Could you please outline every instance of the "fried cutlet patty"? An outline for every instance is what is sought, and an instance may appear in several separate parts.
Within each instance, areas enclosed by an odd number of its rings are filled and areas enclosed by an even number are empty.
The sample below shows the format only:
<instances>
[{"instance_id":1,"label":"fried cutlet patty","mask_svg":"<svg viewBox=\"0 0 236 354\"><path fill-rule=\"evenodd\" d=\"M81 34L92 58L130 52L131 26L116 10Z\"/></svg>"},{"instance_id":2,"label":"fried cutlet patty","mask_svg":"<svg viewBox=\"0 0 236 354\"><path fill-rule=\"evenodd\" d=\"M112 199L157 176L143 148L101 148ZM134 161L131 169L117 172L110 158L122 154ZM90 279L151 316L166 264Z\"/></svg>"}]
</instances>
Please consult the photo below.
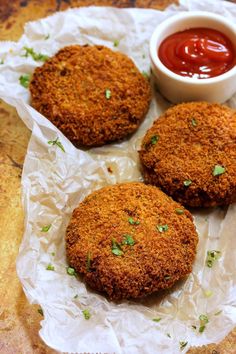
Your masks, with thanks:
<instances>
[{"instance_id":1,"label":"fried cutlet patty","mask_svg":"<svg viewBox=\"0 0 236 354\"><path fill-rule=\"evenodd\" d=\"M158 186L165 192L179 202L192 207L212 207L218 205L226 205L236 201L236 112L228 107L217 104L202 102L191 102L177 105L167 110L153 125L147 132L142 142L142 146L139 152L141 161L143 165L143 172L145 181Z\"/></svg>"},{"instance_id":2,"label":"fried cutlet patty","mask_svg":"<svg viewBox=\"0 0 236 354\"><path fill-rule=\"evenodd\" d=\"M113 51L103 46L74 45L65 47L58 52L55 56L45 62L43 66L36 68L30 83L31 101L33 107L48 118L51 122L61 130L75 146L97 146L124 138L136 130L147 112L151 97L150 83L139 71L131 59L121 53Z\"/></svg>"},{"instance_id":3,"label":"fried cutlet patty","mask_svg":"<svg viewBox=\"0 0 236 354\"><path fill-rule=\"evenodd\" d=\"M66 233L66 247L68 262L79 273L83 275L85 280L92 288L105 293L113 300L142 297L161 289L169 288L177 281L190 273L195 256L198 238L191 214L156 187L135 182L114 185L103 188L89 195L74 211Z\"/></svg>"}]
</instances>

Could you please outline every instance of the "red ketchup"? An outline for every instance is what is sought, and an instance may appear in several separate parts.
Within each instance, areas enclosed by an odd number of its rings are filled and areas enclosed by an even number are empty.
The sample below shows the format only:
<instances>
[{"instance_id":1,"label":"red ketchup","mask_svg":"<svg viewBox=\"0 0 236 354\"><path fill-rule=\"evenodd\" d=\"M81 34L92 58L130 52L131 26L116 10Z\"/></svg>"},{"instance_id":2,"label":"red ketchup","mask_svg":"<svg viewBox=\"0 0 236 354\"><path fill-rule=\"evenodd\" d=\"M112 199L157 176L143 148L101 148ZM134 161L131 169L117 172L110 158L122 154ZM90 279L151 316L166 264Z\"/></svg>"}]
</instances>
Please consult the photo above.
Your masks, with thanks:
<instances>
[{"instance_id":1,"label":"red ketchup","mask_svg":"<svg viewBox=\"0 0 236 354\"><path fill-rule=\"evenodd\" d=\"M171 71L182 76L204 79L215 77L220 75L230 70L236 63L236 57L233 43L223 34L219 31L207 28L193 28L184 31L175 33L166 38L161 44L159 48L158 55L161 62Z\"/></svg>"}]
</instances>

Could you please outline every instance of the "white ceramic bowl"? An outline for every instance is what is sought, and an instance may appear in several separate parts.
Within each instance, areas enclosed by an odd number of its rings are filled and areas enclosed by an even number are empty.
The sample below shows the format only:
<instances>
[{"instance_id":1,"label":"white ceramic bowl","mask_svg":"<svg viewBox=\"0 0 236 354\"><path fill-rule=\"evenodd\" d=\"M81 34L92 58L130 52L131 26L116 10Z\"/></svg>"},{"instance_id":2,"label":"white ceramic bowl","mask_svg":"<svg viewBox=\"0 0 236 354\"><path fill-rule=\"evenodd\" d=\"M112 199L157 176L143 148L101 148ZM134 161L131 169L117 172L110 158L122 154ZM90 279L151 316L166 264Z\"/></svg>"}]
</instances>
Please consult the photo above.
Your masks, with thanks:
<instances>
[{"instance_id":1,"label":"white ceramic bowl","mask_svg":"<svg viewBox=\"0 0 236 354\"><path fill-rule=\"evenodd\" d=\"M180 76L168 69L160 60L158 56L158 50L160 45L164 39L174 33L192 28L202 27L214 29L219 31L226 35L234 45L235 51L236 54L236 26L227 19L221 16L207 12L191 12L175 15L169 18L156 27L150 40L150 50L151 64L155 79L158 87L163 96L170 101L175 103L187 101L195 101L202 100L212 102L217 102L222 103L229 99L236 91L236 66L223 74L212 78L200 79Z\"/></svg>"}]
</instances>

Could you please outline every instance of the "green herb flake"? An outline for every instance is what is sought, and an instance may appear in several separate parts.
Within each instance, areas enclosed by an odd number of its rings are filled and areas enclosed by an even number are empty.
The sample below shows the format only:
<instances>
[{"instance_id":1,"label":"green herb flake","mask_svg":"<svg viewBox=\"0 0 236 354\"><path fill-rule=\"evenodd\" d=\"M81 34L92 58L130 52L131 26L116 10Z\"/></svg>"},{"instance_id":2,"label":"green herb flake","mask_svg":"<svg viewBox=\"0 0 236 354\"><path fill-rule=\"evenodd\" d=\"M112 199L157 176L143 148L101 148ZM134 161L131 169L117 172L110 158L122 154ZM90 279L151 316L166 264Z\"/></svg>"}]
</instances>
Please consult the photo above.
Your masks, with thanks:
<instances>
[{"instance_id":1,"label":"green herb flake","mask_svg":"<svg viewBox=\"0 0 236 354\"><path fill-rule=\"evenodd\" d=\"M187 187L191 185L192 183L193 182L189 179L190 180L185 180L183 183L185 187Z\"/></svg>"},{"instance_id":2,"label":"green herb flake","mask_svg":"<svg viewBox=\"0 0 236 354\"><path fill-rule=\"evenodd\" d=\"M48 232L50 229L52 225L53 224L49 224L49 225L44 226L41 228L41 232Z\"/></svg>"},{"instance_id":3,"label":"green herb flake","mask_svg":"<svg viewBox=\"0 0 236 354\"><path fill-rule=\"evenodd\" d=\"M152 321L156 322L160 322L161 321L161 317L157 317L159 318L153 318Z\"/></svg>"},{"instance_id":4,"label":"green herb flake","mask_svg":"<svg viewBox=\"0 0 236 354\"><path fill-rule=\"evenodd\" d=\"M74 297L74 299L77 299L78 298L78 294L77 293Z\"/></svg>"},{"instance_id":5,"label":"green herb flake","mask_svg":"<svg viewBox=\"0 0 236 354\"><path fill-rule=\"evenodd\" d=\"M136 243L135 242L131 235L127 234L126 234L122 237L124 237L124 241L121 243L127 245L132 246Z\"/></svg>"},{"instance_id":6,"label":"green herb flake","mask_svg":"<svg viewBox=\"0 0 236 354\"><path fill-rule=\"evenodd\" d=\"M55 270L55 268L52 264L48 264L48 267L47 265L46 270L53 271Z\"/></svg>"},{"instance_id":7,"label":"green herb flake","mask_svg":"<svg viewBox=\"0 0 236 354\"><path fill-rule=\"evenodd\" d=\"M4 64L4 60L2 59L1 58L0 65L3 65Z\"/></svg>"},{"instance_id":8,"label":"green herb flake","mask_svg":"<svg viewBox=\"0 0 236 354\"><path fill-rule=\"evenodd\" d=\"M206 290L205 292L204 290L204 295L208 298L212 296L213 294L214 293L210 290Z\"/></svg>"},{"instance_id":9,"label":"green herb flake","mask_svg":"<svg viewBox=\"0 0 236 354\"><path fill-rule=\"evenodd\" d=\"M51 145L55 145L59 147L64 153L65 151L65 150L62 144L59 140L59 138L54 139L56 140L52 140L48 141L48 144Z\"/></svg>"},{"instance_id":10,"label":"green herb flake","mask_svg":"<svg viewBox=\"0 0 236 354\"><path fill-rule=\"evenodd\" d=\"M108 101L111 97L111 91L108 89L106 89L105 92L105 96Z\"/></svg>"},{"instance_id":11,"label":"green herb flake","mask_svg":"<svg viewBox=\"0 0 236 354\"><path fill-rule=\"evenodd\" d=\"M147 72L146 71L142 71L142 75L147 79L149 79L149 76Z\"/></svg>"},{"instance_id":12,"label":"green herb flake","mask_svg":"<svg viewBox=\"0 0 236 354\"><path fill-rule=\"evenodd\" d=\"M186 341L187 342L181 341L179 341L180 350L182 350L187 346L188 342Z\"/></svg>"},{"instance_id":13,"label":"green herb flake","mask_svg":"<svg viewBox=\"0 0 236 354\"><path fill-rule=\"evenodd\" d=\"M222 310L219 311L213 314L216 316L220 315L222 312Z\"/></svg>"},{"instance_id":14,"label":"green herb flake","mask_svg":"<svg viewBox=\"0 0 236 354\"><path fill-rule=\"evenodd\" d=\"M151 137L151 141L150 139L152 145L154 145L158 142L159 138L159 136L155 135Z\"/></svg>"},{"instance_id":15,"label":"green herb flake","mask_svg":"<svg viewBox=\"0 0 236 354\"><path fill-rule=\"evenodd\" d=\"M51 255L54 256L55 256L55 252L51 252Z\"/></svg>"},{"instance_id":16,"label":"green herb flake","mask_svg":"<svg viewBox=\"0 0 236 354\"><path fill-rule=\"evenodd\" d=\"M212 268L213 265L215 261L217 261L221 256L221 252L216 250L210 250L212 251L207 251L206 265L210 268Z\"/></svg>"},{"instance_id":17,"label":"green herb flake","mask_svg":"<svg viewBox=\"0 0 236 354\"><path fill-rule=\"evenodd\" d=\"M160 233L168 231L168 227L169 228L167 224L163 225L157 225L156 227Z\"/></svg>"},{"instance_id":18,"label":"green herb flake","mask_svg":"<svg viewBox=\"0 0 236 354\"><path fill-rule=\"evenodd\" d=\"M66 269L67 270L67 274L71 276L76 276L76 272L74 268L68 266Z\"/></svg>"},{"instance_id":19,"label":"green herb flake","mask_svg":"<svg viewBox=\"0 0 236 354\"><path fill-rule=\"evenodd\" d=\"M199 317L200 322L199 333L201 333L205 330L206 326L206 325L209 321L207 316L203 314L202 313Z\"/></svg>"},{"instance_id":20,"label":"green herb flake","mask_svg":"<svg viewBox=\"0 0 236 354\"><path fill-rule=\"evenodd\" d=\"M19 78L19 81L22 86L26 88L30 87L29 86L30 80L30 75L28 74L23 74L25 75L21 75Z\"/></svg>"},{"instance_id":21,"label":"green herb flake","mask_svg":"<svg viewBox=\"0 0 236 354\"><path fill-rule=\"evenodd\" d=\"M36 53L33 48L24 47L23 49L25 50L25 55L24 53L23 57L28 57L30 56L34 59L32 60L39 61L44 61L48 60L49 57L46 55L40 53Z\"/></svg>"},{"instance_id":22,"label":"green herb flake","mask_svg":"<svg viewBox=\"0 0 236 354\"><path fill-rule=\"evenodd\" d=\"M144 55L143 53L142 58L145 59L146 57L145 53Z\"/></svg>"},{"instance_id":23,"label":"green herb flake","mask_svg":"<svg viewBox=\"0 0 236 354\"><path fill-rule=\"evenodd\" d=\"M191 121L191 125L194 127L198 126L197 125L197 121L193 118Z\"/></svg>"},{"instance_id":24,"label":"green herb flake","mask_svg":"<svg viewBox=\"0 0 236 354\"><path fill-rule=\"evenodd\" d=\"M118 47L119 43L119 40L114 40L113 45L114 47Z\"/></svg>"},{"instance_id":25,"label":"green herb flake","mask_svg":"<svg viewBox=\"0 0 236 354\"><path fill-rule=\"evenodd\" d=\"M179 208L176 208L175 210L176 214L180 215L184 214L184 210Z\"/></svg>"},{"instance_id":26,"label":"green herb flake","mask_svg":"<svg viewBox=\"0 0 236 354\"><path fill-rule=\"evenodd\" d=\"M225 173L226 171L225 167L224 167L220 165L215 165L213 169L213 173L212 171L213 176L218 176Z\"/></svg>"},{"instance_id":27,"label":"green herb flake","mask_svg":"<svg viewBox=\"0 0 236 354\"><path fill-rule=\"evenodd\" d=\"M170 333L166 333L167 337L171 338L171 337Z\"/></svg>"},{"instance_id":28,"label":"green herb flake","mask_svg":"<svg viewBox=\"0 0 236 354\"><path fill-rule=\"evenodd\" d=\"M46 40L48 40L50 38L50 34L48 34L43 38Z\"/></svg>"},{"instance_id":29,"label":"green herb flake","mask_svg":"<svg viewBox=\"0 0 236 354\"><path fill-rule=\"evenodd\" d=\"M140 221L135 221L131 216L128 220L129 224L134 225L139 225L140 223Z\"/></svg>"},{"instance_id":30,"label":"green herb flake","mask_svg":"<svg viewBox=\"0 0 236 354\"><path fill-rule=\"evenodd\" d=\"M38 310L37 310L40 315L43 316L44 316L44 314L42 308L38 308Z\"/></svg>"},{"instance_id":31,"label":"green herb flake","mask_svg":"<svg viewBox=\"0 0 236 354\"><path fill-rule=\"evenodd\" d=\"M123 255L123 252L120 244L114 239L112 239L112 253L117 256L119 256Z\"/></svg>"},{"instance_id":32,"label":"green herb flake","mask_svg":"<svg viewBox=\"0 0 236 354\"><path fill-rule=\"evenodd\" d=\"M91 316L91 315L88 309L83 310L82 312L84 316L85 320L89 320Z\"/></svg>"},{"instance_id":33,"label":"green herb flake","mask_svg":"<svg viewBox=\"0 0 236 354\"><path fill-rule=\"evenodd\" d=\"M91 254L92 253L88 252L86 258L86 271L89 272L90 272L91 260Z\"/></svg>"}]
</instances>

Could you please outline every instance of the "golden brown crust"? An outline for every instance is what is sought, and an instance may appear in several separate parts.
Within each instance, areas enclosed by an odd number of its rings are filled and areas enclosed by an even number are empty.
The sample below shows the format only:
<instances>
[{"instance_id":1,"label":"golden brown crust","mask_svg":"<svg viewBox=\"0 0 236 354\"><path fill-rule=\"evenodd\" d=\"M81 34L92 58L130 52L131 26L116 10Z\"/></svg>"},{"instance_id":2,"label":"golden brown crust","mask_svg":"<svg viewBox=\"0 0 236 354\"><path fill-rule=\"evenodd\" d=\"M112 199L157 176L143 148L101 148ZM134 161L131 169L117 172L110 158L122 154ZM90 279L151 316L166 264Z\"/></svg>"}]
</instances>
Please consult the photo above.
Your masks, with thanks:
<instances>
[{"instance_id":1,"label":"golden brown crust","mask_svg":"<svg viewBox=\"0 0 236 354\"><path fill-rule=\"evenodd\" d=\"M147 112L151 97L150 86L147 79L140 73L130 58L123 54L102 46L83 46L76 45L63 48L56 55L50 59L41 67L36 68L30 86L33 106L50 120L77 146L81 145L88 146L98 146L113 141L122 139L136 130Z\"/></svg>"},{"instance_id":2,"label":"golden brown crust","mask_svg":"<svg viewBox=\"0 0 236 354\"><path fill-rule=\"evenodd\" d=\"M111 299L134 298L145 296L161 289L169 288L177 281L190 273L195 256L198 237L193 223L191 214L181 206L154 186L148 186L142 183L127 183L107 187L95 192L90 195L75 209L66 234L66 247L69 264L79 273L83 274L86 282L94 289L107 293ZM112 251L112 245L114 241L120 244L122 249L123 255L115 255ZM135 245L128 245L122 244L129 234L132 238ZM168 225L168 230L160 232L156 226ZM184 211L180 216L176 211L177 207ZM130 218L136 223L138 224L130 224ZM88 257L90 263L88 268Z\"/></svg>"},{"instance_id":3,"label":"golden brown crust","mask_svg":"<svg viewBox=\"0 0 236 354\"><path fill-rule=\"evenodd\" d=\"M192 207L210 207L218 205L226 205L236 201L236 112L225 106L203 102L191 102L177 105L169 109L156 121L146 134L143 140L141 149L139 152L141 161L143 165L143 173L146 182L156 185L179 202ZM213 170L216 165L220 165L226 169L225 173L213 177ZM157 136L158 141L154 144L150 143L153 136ZM184 181L191 181L190 186L185 186Z\"/></svg>"}]
</instances>

